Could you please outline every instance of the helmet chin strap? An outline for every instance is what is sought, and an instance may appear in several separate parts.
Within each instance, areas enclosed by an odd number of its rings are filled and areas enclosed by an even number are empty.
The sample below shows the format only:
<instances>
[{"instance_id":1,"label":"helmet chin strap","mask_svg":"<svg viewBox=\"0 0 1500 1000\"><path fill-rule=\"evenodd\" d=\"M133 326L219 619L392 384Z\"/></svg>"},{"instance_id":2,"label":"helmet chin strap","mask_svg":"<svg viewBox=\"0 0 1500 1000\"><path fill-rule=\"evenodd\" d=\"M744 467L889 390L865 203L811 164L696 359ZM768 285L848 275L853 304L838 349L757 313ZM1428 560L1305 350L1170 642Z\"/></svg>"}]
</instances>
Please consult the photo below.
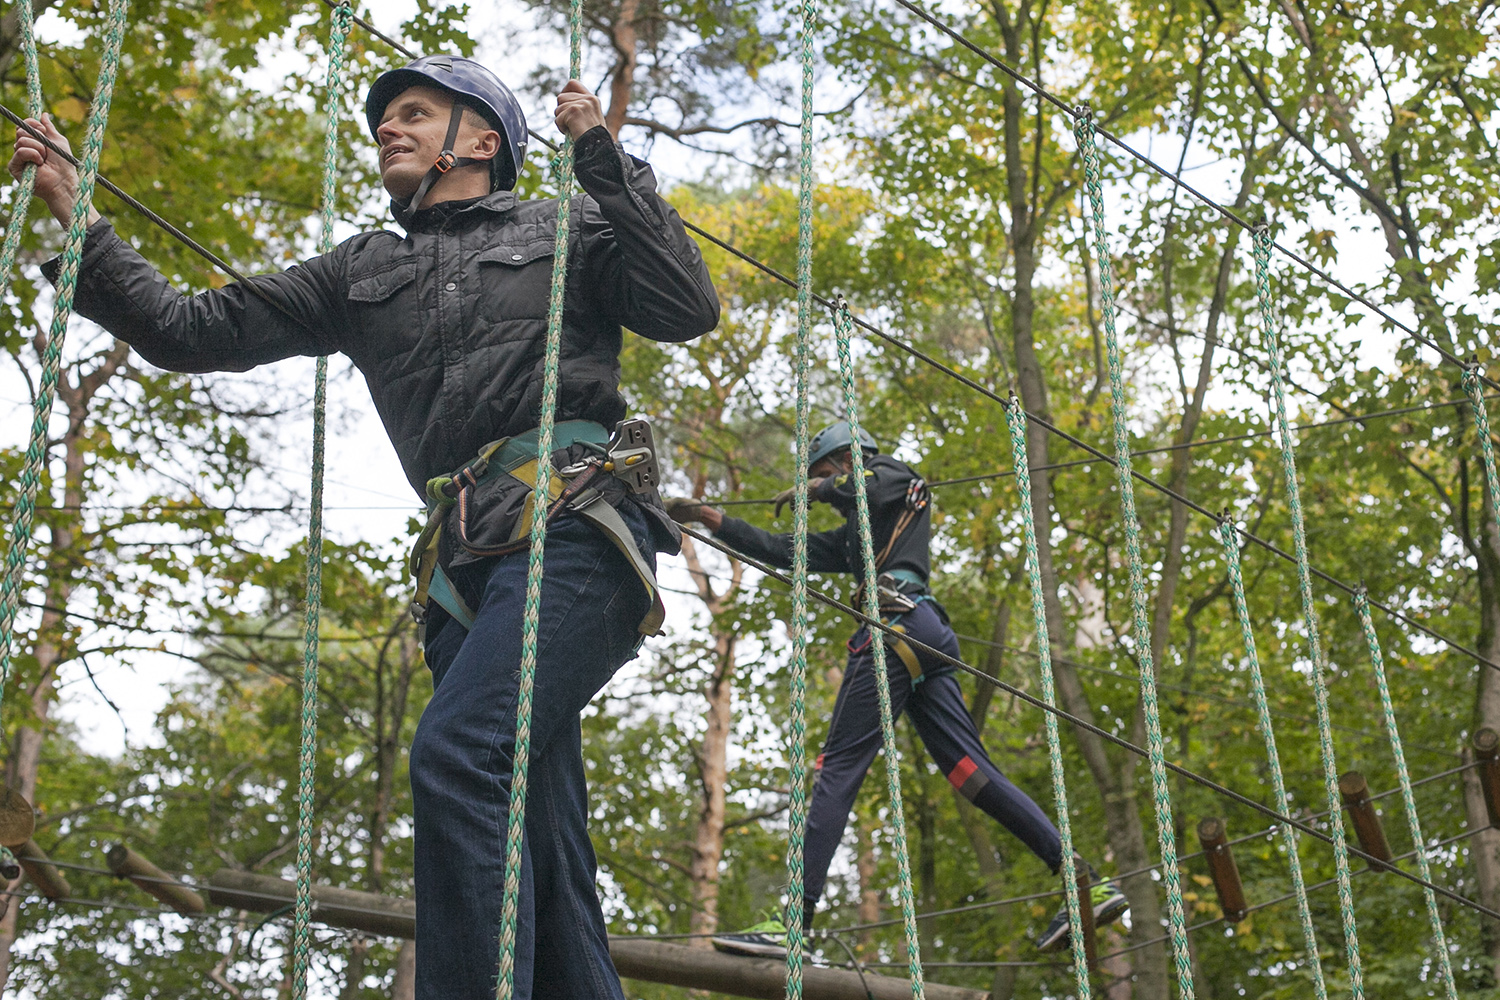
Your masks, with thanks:
<instances>
[{"instance_id":1,"label":"helmet chin strap","mask_svg":"<svg viewBox=\"0 0 1500 1000\"><path fill-rule=\"evenodd\" d=\"M465 166L479 161L471 157L456 157L452 150L457 138L464 110L462 103L454 102L443 149L431 168L427 171L413 196L407 206L407 213L415 213L438 178L456 167Z\"/></svg>"}]
</instances>

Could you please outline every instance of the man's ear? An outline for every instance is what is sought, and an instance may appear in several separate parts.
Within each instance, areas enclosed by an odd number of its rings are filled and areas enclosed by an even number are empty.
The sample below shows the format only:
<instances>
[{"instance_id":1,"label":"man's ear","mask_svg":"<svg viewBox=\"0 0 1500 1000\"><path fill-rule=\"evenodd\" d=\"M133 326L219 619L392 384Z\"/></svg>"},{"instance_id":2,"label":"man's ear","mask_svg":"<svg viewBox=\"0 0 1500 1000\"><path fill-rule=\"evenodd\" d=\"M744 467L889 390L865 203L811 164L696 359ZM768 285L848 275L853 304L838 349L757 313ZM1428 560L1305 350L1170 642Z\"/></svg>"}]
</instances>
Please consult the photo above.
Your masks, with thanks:
<instances>
[{"instance_id":1,"label":"man's ear","mask_svg":"<svg viewBox=\"0 0 1500 1000\"><path fill-rule=\"evenodd\" d=\"M467 155L476 160L492 160L499 154L501 143L501 134L497 131L490 128L476 134L471 141L471 148Z\"/></svg>"}]
</instances>

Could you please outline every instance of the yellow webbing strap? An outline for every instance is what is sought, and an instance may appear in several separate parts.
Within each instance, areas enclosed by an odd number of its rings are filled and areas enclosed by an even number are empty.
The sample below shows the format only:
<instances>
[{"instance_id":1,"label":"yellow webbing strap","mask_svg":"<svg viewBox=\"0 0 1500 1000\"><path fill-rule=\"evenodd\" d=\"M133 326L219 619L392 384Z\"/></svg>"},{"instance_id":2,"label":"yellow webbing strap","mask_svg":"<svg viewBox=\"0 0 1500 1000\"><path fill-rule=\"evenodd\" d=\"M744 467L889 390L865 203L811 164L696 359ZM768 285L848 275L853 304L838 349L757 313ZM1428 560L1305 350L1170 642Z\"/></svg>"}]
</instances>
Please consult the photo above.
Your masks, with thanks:
<instances>
[{"instance_id":1,"label":"yellow webbing strap","mask_svg":"<svg viewBox=\"0 0 1500 1000\"><path fill-rule=\"evenodd\" d=\"M906 667L909 674L914 682L921 680L924 673L922 666L912 647L904 639L890 633L886 633L885 638L886 643L897 655ZM892 632L906 634L906 629L900 624L890 625Z\"/></svg>"}]
</instances>

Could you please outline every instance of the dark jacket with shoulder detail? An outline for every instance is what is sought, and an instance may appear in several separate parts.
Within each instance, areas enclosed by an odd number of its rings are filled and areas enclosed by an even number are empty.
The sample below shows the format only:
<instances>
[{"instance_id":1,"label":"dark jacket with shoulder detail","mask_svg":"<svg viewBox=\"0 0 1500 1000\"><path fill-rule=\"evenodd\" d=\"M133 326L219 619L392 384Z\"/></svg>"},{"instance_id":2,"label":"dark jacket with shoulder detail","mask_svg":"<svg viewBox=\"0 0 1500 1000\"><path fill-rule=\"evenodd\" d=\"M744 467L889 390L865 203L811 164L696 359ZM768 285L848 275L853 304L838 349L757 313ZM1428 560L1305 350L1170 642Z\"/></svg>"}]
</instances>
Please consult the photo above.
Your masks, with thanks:
<instances>
[{"instance_id":1,"label":"dark jacket with shoulder detail","mask_svg":"<svg viewBox=\"0 0 1500 1000\"><path fill-rule=\"evenodd\" d=\"M536 427L540 421L543 358L558 207L555 200L519 201L513 192L496 192L474 201L441 205L409 215L393 209L407 236L381 231L362 234L285 272L247 279L281 308L273 307L237 283L191 296L182 295L103 220L88 230L74 311L98 323L158 367L183 372L240 371L295 355L347 354L362 373L411 486L421 495L427 479L453 471L490 441ZM619 382L622 326L655 341L684 342L708 332L718 323L719 303L698 247L687 235L676 212L657 194L654 173L598 127L581 137L575 145L575 171L584 193L570 205L570 251L564 315L557 420L588 419L610 428L627 413ZM43 267L49 280L56 280L58 260Z\"/></svg>"}]
</instances>

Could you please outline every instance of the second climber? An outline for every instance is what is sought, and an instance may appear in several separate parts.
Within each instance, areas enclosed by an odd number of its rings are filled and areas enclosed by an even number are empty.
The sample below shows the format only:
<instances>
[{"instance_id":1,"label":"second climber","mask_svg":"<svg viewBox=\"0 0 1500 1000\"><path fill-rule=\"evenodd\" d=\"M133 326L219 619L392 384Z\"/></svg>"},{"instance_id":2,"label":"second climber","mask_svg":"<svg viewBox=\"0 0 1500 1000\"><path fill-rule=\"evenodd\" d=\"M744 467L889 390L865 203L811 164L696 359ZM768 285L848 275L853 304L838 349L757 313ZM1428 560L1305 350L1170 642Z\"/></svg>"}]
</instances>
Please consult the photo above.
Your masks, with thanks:
<instances>
[{"instance_id":1,"label":"second climber","mask_svg":"<svg viewBox=\"0 0 1500 1000\"><path fill-rule=\"evenodd\" d=\"M957 791L1015 835L1056 875L1062 866L1061 836L1051 819L1033 800L1000 772L983 746L950 664L920 649L927 646L957 659L960 650L946 613L930 592L930 491L918 472L891 456L880 453L874 438L860 431L881 617L915 642L884 633L889 654L886 659L893 717L908 712L926 749ZM818 755L805 835L804 876L804 922L808 929L861 784L883 744L871 629L862 625L848 642L848 660L822 752ZM808 569L815 572L847 572L866 586L856 507L852 438L845 422L827 426L811 439L809 455L809 500L831 504L847 520L842 527L807 535ZM683 523L698 521L736 551L778 567L792 566L794 536L769 532L695 501L676 499L666 502L673 517ZM719 935L712 940L719 950L765 956L784 955L786 926L773 918L739 933ZM1097 926L1111 923L1127 912L1129 902L1114 882L1095 878L1090 896ZM1035 942L1044 951L1061 949L1070 939L1065 905ZM790 499L790 490L778 498L778 505Z\"/></svg>"}]
</instances>

